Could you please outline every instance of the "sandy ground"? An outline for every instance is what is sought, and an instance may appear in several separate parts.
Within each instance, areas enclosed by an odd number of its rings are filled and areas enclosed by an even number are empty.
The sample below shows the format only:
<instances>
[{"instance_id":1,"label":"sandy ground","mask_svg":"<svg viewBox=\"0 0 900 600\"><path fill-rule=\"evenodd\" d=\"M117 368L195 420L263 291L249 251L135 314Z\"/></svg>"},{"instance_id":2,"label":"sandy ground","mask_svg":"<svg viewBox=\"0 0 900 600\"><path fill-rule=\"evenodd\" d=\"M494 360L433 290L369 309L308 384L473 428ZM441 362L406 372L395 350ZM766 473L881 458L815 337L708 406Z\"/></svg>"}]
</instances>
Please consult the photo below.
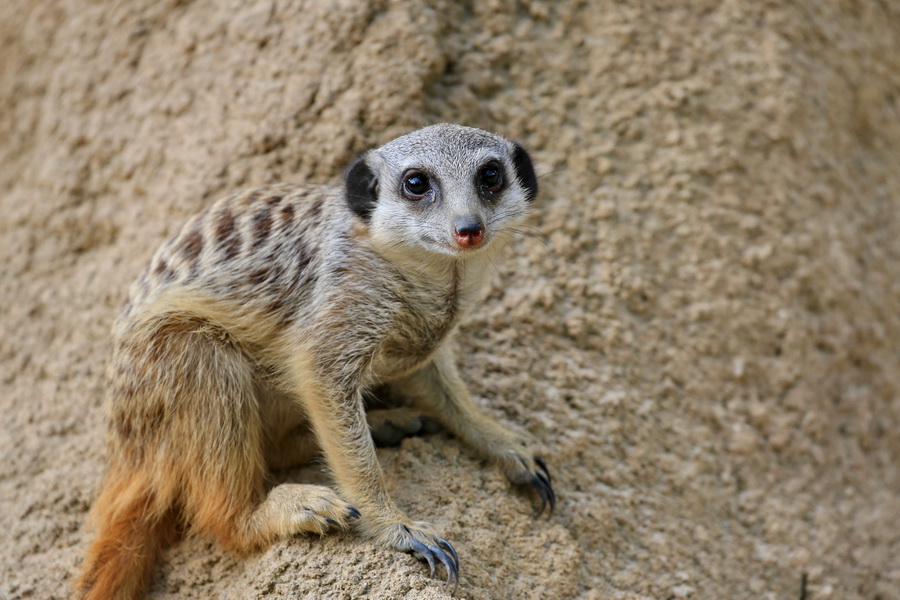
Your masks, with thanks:
<instances>
[{"instance_id":1,"label":"sandy ground","mask_svg":"<svg viewBox=\"0 0 900 600\"><path fill-rule=\"evenodd\" d=\"M900 4L888 1L507 1L353 2L144 0L105 2L7 0L0 5L0 554L1 599L64 598L92 533L85 520L104 466L103 370L111 324L129 285L158 245L185 218L235 188L273 181L335 181L355 154L423 124L449 120L494 130L525 142L537 159L543 191L532 222L546 242L524 237L504 256L483 307L462 329L461 367L478 403L503 421L537 435L553 470L560 501L553 518L533 520L531 499L442 434L378 451L394 498L407 513L432 522L459 550L462 562L459 598L799 598L805 573L808 599L897 599L900 590ZM319 539L297 537L251 557L233 557L203 538L172 547L154 576L151 598L448 598L417 561L348 533ZM279 474L282 480L328 481L317 467Z\"/></svg>"}]
</instances>

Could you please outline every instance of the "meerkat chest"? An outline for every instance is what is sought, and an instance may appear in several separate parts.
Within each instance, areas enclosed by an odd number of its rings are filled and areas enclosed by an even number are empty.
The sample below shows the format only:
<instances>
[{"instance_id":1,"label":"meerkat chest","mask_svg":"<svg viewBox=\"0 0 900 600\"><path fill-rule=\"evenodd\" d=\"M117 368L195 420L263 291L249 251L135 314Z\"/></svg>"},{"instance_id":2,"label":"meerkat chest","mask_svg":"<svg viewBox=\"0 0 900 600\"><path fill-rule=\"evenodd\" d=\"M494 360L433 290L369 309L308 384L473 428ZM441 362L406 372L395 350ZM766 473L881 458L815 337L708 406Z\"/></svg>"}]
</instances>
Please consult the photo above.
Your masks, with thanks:
<instances>
[{"instance_id":1,"label":"meerkat chest","mask_svg":"<svg viewBox=\"0 0 900 600\"><path fill-rule=\"evenodd\" d=\"M393 323L390 332L381 345L373 361L373 371L379 379L390 379L412 371L429 360L431 356L450 334L458 322L458 308L454 298L448 297L442 301L436 298L431 301L405 301L402 310Z\"/></svg>"},{"instance_id":2,"label":"meerkat chest","mask_svg":"<svg viewBox=\"0 0 900 600\"><path fill-rule=\"evenodd\" d=\"M389 334L381 345L373 363L374 374L381 379L389 379L412 371L427 362L438 348L448 339L461 321L477 301L483 280L480 273L459 269L446 281L437 280L418 282L406 290L402 297L401 309L396 316Z\"/></svg>"}]
</instances>

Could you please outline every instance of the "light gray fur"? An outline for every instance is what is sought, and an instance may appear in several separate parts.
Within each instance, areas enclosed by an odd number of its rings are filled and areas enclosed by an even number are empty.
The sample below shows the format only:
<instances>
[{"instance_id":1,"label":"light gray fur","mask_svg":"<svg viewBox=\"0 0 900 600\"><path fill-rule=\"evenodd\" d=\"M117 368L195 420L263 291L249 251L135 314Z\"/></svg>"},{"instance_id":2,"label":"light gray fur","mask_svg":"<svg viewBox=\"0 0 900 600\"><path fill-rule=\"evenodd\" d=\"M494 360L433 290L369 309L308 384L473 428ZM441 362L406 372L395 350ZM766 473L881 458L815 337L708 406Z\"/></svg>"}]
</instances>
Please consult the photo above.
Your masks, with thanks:
<instances>
[{"instance_id":1,"label":"light gray fur","mask_svg":"<svg viewBox=\"0 0 900 600\"><path fill-rule=\"evenodd\" d=\"M454 245L451 235L453 218L467 215L478 215L487 226L487 245L493 242L497 232L506 233L526 216L528 205L525 192L515 175L516 171L511 159L513 147L509 140L481 130L449 124L441 124L422 129L392 141L366 155L365 159L375 172L379 181L378 205L372 220L372 237L375 242L389 247L399 236L408 255L410 248L421 248L436 254L445 254L464 259L469 255L447 250ZM438 186L436 202L425 210L411 211L407 200L400 196L399 187L402 174L413 169L419 169L429 174ZM484 201L477 195L474 178L477 168L491 160L499 162L510 177L509 186L501 197L490 203Z\"/></svg>"}]
</instances>

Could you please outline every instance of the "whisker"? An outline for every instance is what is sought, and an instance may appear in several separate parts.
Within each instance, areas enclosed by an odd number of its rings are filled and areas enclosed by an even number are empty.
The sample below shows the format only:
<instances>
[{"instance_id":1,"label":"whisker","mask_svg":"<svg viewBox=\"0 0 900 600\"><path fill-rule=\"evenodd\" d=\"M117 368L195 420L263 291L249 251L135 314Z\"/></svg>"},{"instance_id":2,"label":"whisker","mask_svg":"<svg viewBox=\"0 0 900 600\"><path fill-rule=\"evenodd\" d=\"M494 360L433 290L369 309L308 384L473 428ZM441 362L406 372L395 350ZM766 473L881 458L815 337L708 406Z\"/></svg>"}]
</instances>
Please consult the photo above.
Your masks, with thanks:
<instances>
[{"instance_id":1,"label":"whisker","mask_svg":"<svg viewBox=\"0 0 900 600\"><path fill-rule=\"evenodd\" d=\"M509 231L522 236L526 238L532 239L541 243L544 247L548 249L552 249L553 247L549 240L544 236L540 234L534 232L526 231L516 228L510 228Z\"/></svg>"},{"instance_id":2,"label":"whisker","mask_svg":"<svg viewBox=\"0 0 900 600\"><path fill-rule=\"evenodd\" d=\"M489 253L486 257L498 276L502 275L500 271L492 259Z\"/></svg>"},{"instance_id":3,"label":"whisker","mask_svg":"<svg viewBox=\"0 0 900 600\"><path fill-rule=\"evenodd\" d=\"M540 174L535 175L538 179L543 178L547 176L570 170L571 167L567 166L561 166L556 168Z\"/></svg>"},{"instance_id":4,"label":"whisker","mask_svg":"<svg viewBox=\"0 0 900 600\"><path fill-rule=\"evenodd\" d=\"M543 231L536 227L523 224L513 226L513 229L519 229L524 231L526 230L534 233L534 234L543 236Z\"/></svg>"}]
</instances>

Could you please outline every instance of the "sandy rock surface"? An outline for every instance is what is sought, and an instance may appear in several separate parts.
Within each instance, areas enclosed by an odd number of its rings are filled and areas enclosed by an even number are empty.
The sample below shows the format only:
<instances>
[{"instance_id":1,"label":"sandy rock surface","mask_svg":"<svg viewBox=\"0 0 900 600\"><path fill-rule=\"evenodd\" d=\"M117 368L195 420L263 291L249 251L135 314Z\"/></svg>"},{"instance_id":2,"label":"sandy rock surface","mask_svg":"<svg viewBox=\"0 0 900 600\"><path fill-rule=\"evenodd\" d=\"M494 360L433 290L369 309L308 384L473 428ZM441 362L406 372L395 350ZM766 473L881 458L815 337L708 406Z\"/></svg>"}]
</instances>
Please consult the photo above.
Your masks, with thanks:
<instances>
[{"instance_id":1,"label":"sandy rock surface","mask_svg":"<svg viewBox=\"0 0 900 600\"><path fill-rule=\"evenodd\" d=\"M900 599L900 4L889 2L715 0L632 2L450 2L155 1L101 2L7 0L0 4L0 540L0 599L65 598L93 530L84 524L104 466L103 372L111 325L129 286L158 245L188 216L236 188L276 181L335 182L355 154L429 122L454 121L498 131L532 148L543 188L531 224L536 231L507 250L483 306L459 332L460 366L477 402L504 422L540 438L561 499L553 518L534 520L532 500L445 435L412 439L379 453L393 497L407 513L430 521L458 548L462 563L459 598L799 598L804 573L809 599ZM281 541L260 554L235 558L204 538L173 546L157 568L150 598L447 598L450 594L416 560L349 534ZM328 482L318 467L277 474L281 480Z\"/></svg>"}]
</instances>

